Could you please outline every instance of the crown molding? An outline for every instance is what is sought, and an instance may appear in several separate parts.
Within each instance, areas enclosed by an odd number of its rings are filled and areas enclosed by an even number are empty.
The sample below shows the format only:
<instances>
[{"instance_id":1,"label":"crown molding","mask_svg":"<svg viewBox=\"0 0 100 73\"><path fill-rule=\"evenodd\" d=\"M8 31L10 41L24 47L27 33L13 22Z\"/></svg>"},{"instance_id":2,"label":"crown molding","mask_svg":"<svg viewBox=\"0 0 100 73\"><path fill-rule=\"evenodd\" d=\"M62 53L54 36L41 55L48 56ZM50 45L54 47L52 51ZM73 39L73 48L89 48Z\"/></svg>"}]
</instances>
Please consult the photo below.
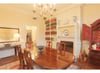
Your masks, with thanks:
<instances>
[{"instance_id":1,"label":"crown molding","mask_svg":"<svg viewBox=\"0 0 100 73\"><path fill-rule=\"evenodd\" d=\"M75 4L67 7L63 7L63 8L58 10L57 12L56 10L56 16L66 11L69 11L70 10L81 6L81 4L77 4L75 5Z\"/></svg>"}]
</instances>

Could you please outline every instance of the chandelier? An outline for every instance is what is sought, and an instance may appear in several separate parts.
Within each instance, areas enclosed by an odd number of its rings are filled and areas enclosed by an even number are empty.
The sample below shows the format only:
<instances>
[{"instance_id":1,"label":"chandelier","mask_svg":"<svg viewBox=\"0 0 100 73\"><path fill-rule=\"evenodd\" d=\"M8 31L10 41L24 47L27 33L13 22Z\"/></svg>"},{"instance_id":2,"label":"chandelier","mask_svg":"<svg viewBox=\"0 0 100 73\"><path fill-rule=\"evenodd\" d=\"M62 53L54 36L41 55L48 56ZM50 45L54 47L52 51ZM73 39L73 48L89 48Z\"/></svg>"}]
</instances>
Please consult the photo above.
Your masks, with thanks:
<instances>
[{"instance_id":1,"label":"chandelier","mask_svg":"<svg viewBox=\"0 0 100 73\"><path fill-rule=\"evenodd\" d=\"M34 16L38 15L41 16L44 20L52 16L54 16L54 14L56 11L55 4L35 4L34 3L33 8L34 19L38 18Z\"/></svg>"}]
</instances>

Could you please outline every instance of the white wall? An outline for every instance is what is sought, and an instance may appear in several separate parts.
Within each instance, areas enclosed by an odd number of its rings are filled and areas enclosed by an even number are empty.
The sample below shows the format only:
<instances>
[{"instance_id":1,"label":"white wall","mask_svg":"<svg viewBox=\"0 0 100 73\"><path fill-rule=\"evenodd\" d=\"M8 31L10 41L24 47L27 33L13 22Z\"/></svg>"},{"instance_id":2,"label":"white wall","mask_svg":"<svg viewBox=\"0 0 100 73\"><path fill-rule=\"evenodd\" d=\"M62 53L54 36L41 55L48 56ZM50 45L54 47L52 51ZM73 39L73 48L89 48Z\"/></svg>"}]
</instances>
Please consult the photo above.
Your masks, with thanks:
<instances>
[{"instance_id":1,"label":"white wall","mask_svg":"<svg viewBox=\"0 0 100 73\"><path fill-rule=\"evenodd\" d=\"M37 37L38 35L37 40L37 44L39 45L43 44L44 40L44 26L42 25L44 25L42 20L36 19L38 20L33 20L32 17L33 19L33 15L29 15L32 13L30 11L30 14L23 12L17 9L12 8L14 7L10 8L9 5L0 5L0 27L6 27L15 28L19 28L20 32L20 42L18 43L21 43L21 47L24 48L25 48L26 36L26 25L30 25L31 26L32 25L37 27L38 31L37 32ZM10 52L9 50L6 54ZM0 44L2 44L1 42Z\"/></svg>"},{"instance_id":2,"label":"white wall","mask_svg":"<svg viewBox=\"0 0 100 73\"><path fill-rule=\"evenodd\" d=\"M100 19L100 4L85 4L84 6L83 4L82 12L83 10L82 15L83 23L89 25L90 27L90 23L91 24L98 19Z\"/></svg>"}]
</instances>

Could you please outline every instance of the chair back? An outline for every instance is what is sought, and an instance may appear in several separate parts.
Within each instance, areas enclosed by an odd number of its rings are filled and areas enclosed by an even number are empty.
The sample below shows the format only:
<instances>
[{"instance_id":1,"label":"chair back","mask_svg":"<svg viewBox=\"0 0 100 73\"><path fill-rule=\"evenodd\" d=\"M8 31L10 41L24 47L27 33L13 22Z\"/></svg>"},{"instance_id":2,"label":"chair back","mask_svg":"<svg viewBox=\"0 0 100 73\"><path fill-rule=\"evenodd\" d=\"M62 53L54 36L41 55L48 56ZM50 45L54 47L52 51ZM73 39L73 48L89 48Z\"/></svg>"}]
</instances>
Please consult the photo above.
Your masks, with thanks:
<instances>
[{"instance_id":1,"label":"chair back","mask_svg":"<svg viewBox=\"0 0 100 73\"><path fill-rule=\"evenodd\" d=\"M19 49L18 53L20 64L20 69L24 69L24 57L21 49Z\"/></svg>"},{"instance_id":2,"label":"chair back","mask_svg":"<svg viewBox=\"0 0 100 73\"><path fill-rule=\"evenodd\" d=\"M50 56L51 48L50 47L46 47L46 53L49 57Z\"/></svg>"},{"instance_id":3,"label":"chair back","mask_svg":"<svg viewBox=\"0 0 100 73\"><path fill-rule=\"evenodd\" d=\"M65 55L65 50L66 46L65 43L61 42L59 42L61 43L57 42L56 48L58 48L60 56L61 55Z\"/></svg>"},{"instance_id":4,"label":"chair back","mask_svg":"<svg viewBox=\"0 0 100 73\"><path fill-rule=\"evenodd\" d=\"M52 48L52 41L47 41L46 44L46 46Z\"/></svg>"},{"instance_id":5,"label":"chair back","mask_svg":"<svg viewBox=\"0 0 100 73\"><path fill-rule=\"evenodd\" d=\"M51 56L53 60L53 61L57 61L57 50L55 49L51 49Z\"/></svg>"},{"instance_id":6,"label":"chair back","mask_svg":"<svg viewBox=\"0 0 100 73\"><path fill-rule=\"evenodd\" d=\"M23 50L20 49L19 52L19 57L20 65L20 69L33 69L33 65L31 55L29 51Z\"/></svg>"},{"instance_id":7,"label":"chair back","mask_svg":"<svg viewBox=\"0 0 100 73\"><path fill-rule=\"evenodd\" d=\"M52 46L52 42L51 41L47 41L46 48L46 53L49 57L51 52Z\"/></svg>"},{"instance_id":8,"label":"chair back","mask_svg":"<svg viewBox=\"0 0 100 73\"><path fill-rule=\"evenodd\" d=\"M31 55L32 54L28 51L24 50L24 57L25 69L33 69L33 63Z\"/></svg>"},{"instance_id":9,"label":"chair back","mask_svg":"<svg viewBox=\"0 0 100 73\"><path fill-rule=\"evenodd\" d=\"M29 42L26 42L25 46L26 44L26 48L31 49L33 49L33 42L31 41L27 41Z\"/></svg>"}]
</instances>

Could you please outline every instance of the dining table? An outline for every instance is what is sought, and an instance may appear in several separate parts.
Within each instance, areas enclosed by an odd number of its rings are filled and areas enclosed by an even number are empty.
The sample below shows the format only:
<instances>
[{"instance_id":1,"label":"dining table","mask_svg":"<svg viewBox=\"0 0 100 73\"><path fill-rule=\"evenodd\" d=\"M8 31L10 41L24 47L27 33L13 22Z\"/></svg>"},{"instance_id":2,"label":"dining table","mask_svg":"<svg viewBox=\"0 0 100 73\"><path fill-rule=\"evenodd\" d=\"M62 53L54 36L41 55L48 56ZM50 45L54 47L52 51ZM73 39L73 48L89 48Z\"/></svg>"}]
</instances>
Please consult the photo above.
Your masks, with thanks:
<instances>
[{"instance_id":1,"label":"dining table","mask_svg":"<svg viewBox=\"0 0 100 73\"><path fill-rule=\"evenodd\" d=\"M39 53L38 57L34 58L33 61L37 64L45 69L65 69L71 65L74 61L74 57L72 53L65 51L65 54L63 55L59 54L59 52L57 49L57 54L53 55L45 53L48 51L46 51L46 47L42 49L44 50L40 53ZM53 52L53 54L54 54L54 53Z\"/></svg>"}]
</instances>

